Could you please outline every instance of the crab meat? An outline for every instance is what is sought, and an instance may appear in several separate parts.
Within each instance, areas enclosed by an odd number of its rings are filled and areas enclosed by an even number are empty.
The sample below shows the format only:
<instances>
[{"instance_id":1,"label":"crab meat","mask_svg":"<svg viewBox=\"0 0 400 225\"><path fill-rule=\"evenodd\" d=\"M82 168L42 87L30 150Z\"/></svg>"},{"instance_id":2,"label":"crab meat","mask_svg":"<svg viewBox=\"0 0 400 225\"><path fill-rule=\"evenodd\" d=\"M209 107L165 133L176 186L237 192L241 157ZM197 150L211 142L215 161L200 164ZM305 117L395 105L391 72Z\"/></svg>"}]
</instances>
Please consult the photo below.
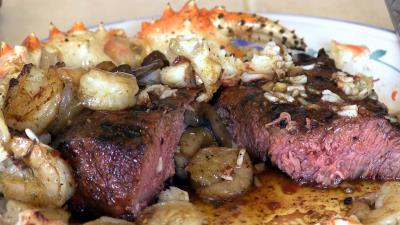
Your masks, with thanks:
<instances>
[{"instance_id":1,"label":"crab meat","mask_svg":"<svg viewBox=\"0 0 400 225\"><path fill-rule=\"evenodd\" d=\"M267 73L284 73L286 64L289 60L287 56L279 51L276 54L277 57L273 56L268 52L265 53L261 52L260 60L255 57L253 65L250 66L243 62L248 55L245 49L240 49L232 44L234 38L244 39L261 43L275 42L284 47L298 49L304 49L306 46L303 40L298 37L294 32L280 25L277 21L273 21L255 14L239 13L226 11L223 7L217 7L211 10L203 9L199 9L196 5L194 1L189 1L179 12L175 12L170 5L166 6L164 13L160 19L142 24L142 28L137 37L142 41L147 52L158 50L165 54L172 61L178 54L182 54L191 61L196 74L201 80L204 86L205 92L199 96L198 101L205 101L210 99L221 83L231 85L240 81L240 77L243 72L254 72L252 66L259 70L258 66L263 67L260 72ZM262 59L262 64L258 63ZM276 44L274 47L279 48Z\"/></svg>"},{"instance_id":2,"label":"crab meat","mask_svg":"<svg viewBox=\"0 0 400 225\"><path fill-rule=\"evenodd\" d=\"M199 9L196 5L194 1L190 1L178 12L174 12L170 5L165 8L164 13L160 19L152 22L146 22L142 24L142 29L137 36L144 40L146 46L150 49L157 49L167 53L169 40L179 36L185 36L195 33L205 39L214 41L220 46L225 48L231 53L239 55L243 55L243 53L231 44L231 37L236 36L244 39L257 40L262 42L273 41L285 45L290 48L303 49L306 47L304 41L297 36L294 32L281 25L276 21L253 14L230 12L226 11L223 7L217 7L211 10L203 9Z\"/></svg>"},{"instance_id":3,"label":"crab meat","mask_svg":"<svg viewBox=\"0 0 400 225\"><path fill-rule=\"evenodd\" d=\"M334 59L336 66L340 69L353 75L366 73L369 70L368 67L370 50L366 46L358 45L346 44L338 42L333 40L330 45L331 53L330 51L330 56Z\"/></svg>"},{"instance_id":4,"label":"crab meat","mask_svg":"<svg viewBox=\"0 0 400 225\"><path fill-rule=\"evenodd\" d=\"M202 40L194 38L186 39L171 39L171 48L177 55L182 55L191 60L194 69L201 79L203 81L206 91L197 98L198 101L207 101L219 87L219 78L221 74L222 70L221 66L215 58L210 52L207 42L203 42Z\"/></svg>"},{"instance_id":5,"label":"crab meat","mask_svg":"<svg viewBox=\"0 0 400 225\"><path fill-rule=\"evenodd\" d=\"M184 62L176 65L170 66L169 66L161 70L161 82L171 87L175 87L180 88L191 86L194 82L194 77L192 73L192 68L190 63L188 62Z\"/></svg>"},{"instance_id":6,"label":"crab meat","mask_svg":"<svg viewBox=\"0 0 400 225\"><path fill-rule=\"evenodd\" d=\"M291 56L274 42L271 41L267 43L265 47L261 52L254 55L250 61L245 65L249 72L248 73L260 74L271 75L275 75L279 78L284 77L289 69L293 64Z\"/></svg>"},{"instance_id":7,"label":"crab meat","mask_svg":"<svg viewBox=\"0 0 400 225\"><path fill-rule=\"evenodd\" d=\"M92 67L103 61L112 61L115 65L123 64L138 65L142 59L142 55L137 43L132 40L127 38L124 31L119 29L115 29L107 30L101 26L95 31L89 31L82 22L76 22L68 32L61 32L55 26L51 24L50 29L50 33L47 41L42 42L32 33L23 41L22 45L13 47L3 42L0 49L0 79L12 74L17 73L22 69L23 65L31 63L37 66L48 66L57 62L64 62L66 66L77 67Z\"/></svg>"}]
</instances>

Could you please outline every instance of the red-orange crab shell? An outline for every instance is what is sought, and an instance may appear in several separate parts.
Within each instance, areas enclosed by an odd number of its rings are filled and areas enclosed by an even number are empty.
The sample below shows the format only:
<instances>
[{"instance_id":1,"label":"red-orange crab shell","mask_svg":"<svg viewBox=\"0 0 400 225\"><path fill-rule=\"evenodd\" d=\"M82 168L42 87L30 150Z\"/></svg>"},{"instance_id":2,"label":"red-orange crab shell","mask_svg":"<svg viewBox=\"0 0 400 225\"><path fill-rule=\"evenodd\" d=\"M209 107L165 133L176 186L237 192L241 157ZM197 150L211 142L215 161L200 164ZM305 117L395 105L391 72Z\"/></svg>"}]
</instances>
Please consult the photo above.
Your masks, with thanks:
<instances>
[{"instance_id":1,"label":"red-orange crab shell","mask_svg":"<svg viewBox=\"0 0 400 225\"><path fill-rule=\"evenodd\" d=\"M5 43L1 43L0 58L0 78L21 69L24 64L32 63L38 67L43 55L49 56L49 54L57 58L56 61L63 61L67 66L76 67L91 67L103 61L111 61L118 65L126 63L133 65L137 65L142 57L132 50L132 41L126 37L125 32L119 29L106 30L101 25L97 31L89 31L82 22L76 22L68 32L62 32L56 28L52 23L50 26L50 30L48 39L42 43L33 33L29 35L20 46L11 47Z\"/></svg>"},{"instance_id":2,"label":"red-orange crab shell","mask_svg":"<svg viewBox=\"0 0 400 225\"><path fill-rule=\"evenodd\" d=\"M216 7L211 10L204 9L199 9L194 1L189 1L180 11L175 12L168 4L161 18L157 20L143 23L141 31L138 33L138 37L143 40L150 50L158 49L166 53L170 39L178 36L197 35L205 39L215 41L221 46L237 56L243 55L241 51L232 46L231 41L232 37L236 37L261 42L273 41L285 45L290 48L300 49L304 49L306 46L303 40L298 37L294 32L280 25L277 21L273 21L255 14L242 13L238 12L228 12L222 7Z\"/></svg>"},{"instance_id":3,"label":"red-orange crab shell","mask_svg":"<svg viewBox=\"0 0 400 225\"><path fill-rule=\"evenodd\" d=\"M102 25L100 25L97 31L88 31L82 22L76 22L73 26L66 34L58 30L55 26L51 25L49 37L48 41L44 42L43 45L47 48L52 48L58 50L60 53L60 60L65 62L67 66L79 66L88 67L93 66L103 61L112 61L116 64L125 64L123 63L134 65L138 64L135 53L131 48L131 41L126 36L124 31L120 29L114 29L108 30L104 29Z\"/></svg>"},{"instance_id":4,"label":"red-orange crab shell","mask_svg":"<svg viewBox=\"0 0 400 225\"><path fill-rule=\"evenodd\" d=\"M161 18L157 20L143 23L141 31L137 35L138 39L142 40L147 52L158 50L164 53L171 60L177 55L181 55L189 59L193 66L195 72L202 82L206 91L196 99L199 101L209 100L218 88L220 84L231 84L236 83L240 80L240 76L247 70L244 63L244 56L248 57L246 50L236 48L232 43L232 38L237 38L244 39L260 43L277 43L285 46L289 48L304 49L306 46L303 40L298 37L294 32L280 25L277 21L273 21L255 14L228 12L222 7L216 7L211 10L203 9L199 9L194 1L189 1L180 11L175 12L168 4ZM275 65L285 64L283 58L292 58L283 56L264 56L263 66L272 67L263 70L274 71ZM281 63L274 63L278 57Z\"/></svg>"}]
</instances>

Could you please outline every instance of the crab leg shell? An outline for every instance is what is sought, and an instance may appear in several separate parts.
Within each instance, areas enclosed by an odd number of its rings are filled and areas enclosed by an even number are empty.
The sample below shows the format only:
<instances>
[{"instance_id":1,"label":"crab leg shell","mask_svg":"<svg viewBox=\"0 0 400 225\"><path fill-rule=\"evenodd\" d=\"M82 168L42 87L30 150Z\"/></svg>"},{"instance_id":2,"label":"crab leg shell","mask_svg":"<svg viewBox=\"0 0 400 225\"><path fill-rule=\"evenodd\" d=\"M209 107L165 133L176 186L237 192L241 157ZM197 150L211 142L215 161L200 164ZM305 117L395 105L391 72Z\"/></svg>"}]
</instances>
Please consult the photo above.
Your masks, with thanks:
<instances>
[{"instance_id":1,"label":"crab leg shell","mask_svg":"<svg viewBox=\"0 0 400 225\"><path fill-rule=\"evenodd\" d=\"M176 13L172 8L169 2L168 4L167 2L167 6L165 8L162 16L161 19L165 19L176 14Z\"/></svg>"},{"instance_id":2,"label":"crab leg shell","mask_svg":"<svg viewBox=\"0 0 400 225\"><path fill-rule=\"evenodd\" d=\"M79 21L75 23L74 24L70 30L69 29L68 33L80 32L83 31L87 31L87 29L83 22Z\"/></svg>"},{"instance_id":3,"label":"crab leg shell","mask_svg":"<svg viewBox=\"0 0 400 225\"><path fill-rule=\"evenodd\" d=\"M194 1L189 1L180 11L174 12L168 4L163 14L160 19L149 22L143 22L141 31L138 33L138 37L143 40L149 50L157 49L165 53L168 51L168 41L178 36L186 36L195 35L215 43L228 52L239 58L245 55L231 43L233 37L237 37L248 40L258 42L263 42L274 41L278 43L294 49L305 49L306 45L303 39L299 38L295 32L279 24L278 21L274 21L254 14L230 12L226 11L223 7L217 7L211 10L203 9L199 9L196 5Z\"/></svg>"},{"instance_id":4,"label":"crab leg shell","mask_svg":"<svg viewBox=\"0 0 400 225\"><path fill-rule=\"evenodd\" d=\"M60 35L64 35L63 34L55 25L51 23L50 25L49 34L49 40L52 40Z\"/></svg>"},{"instance_id":5,"label":"crab leg shell","mask_svg":"<svg viewBox=\"0 0 400 225\"><path fill-rule=\"evenodd\" d=\"M13 48L6 43L2 41L0 48L0 80L1 80L10 73L13 73L18 67L12 62L16 61L20 61L20 58L24 55L26 55L26 48L21 46L15 47Z\"/></svg>"},{"instance_id":6,"label":"crab leg shell","mask_svg":"<svg viewBox=\"0 0 400 225\"><path fill-rule=\"evenodd\" d=\"M4 56L12 52L13 52L13 51L12 47L7 44L8 43L2 42L0 48L0 57Z\"/></svg>"},{"instance_id":7,"label":"crab leg shell","mask_svg":"<svg viewBox=\"0 0 400 225\"><path fill-rule=\"evenodd\" d=\"M260 42L274 41L279 44L283 44L289 48L305 50L306 46L304 40L298 37L294 30L290 30L279 24L279 21L274 21L264 17L254 14L230 12L226 12L222 7L216 7L211 12L211 14L214 26L226 33L227 36L236 36L248 40Z\"/></svg>"},{"instance_id":8,"label":"crab leg shell","mask_svg":"<svg viewBox=\"0 0 400 225\"><path fill-rule=\"evenodd\" d=\"M22 45L26 47L28 51L28 52L32 52L38 49L40 49L41 45L40 41L34 33L32 33L28 35L25 40L24 40Z\"/></svg>"},{"instance_id":9,"label":"crab leg shell","mask_svg":"<svg viewBox=\"0 0 400 225\"><path fill-rule=\"evenodd\" d=\"M180 11L174 12L168 4L163 14L160 19L154 21L142 23L141 31L137 34L138 38L142 40L147 47L149 51L156 49L166 54L168 50L168 45L164 44L169 42L170 40L179 36L185 36L194 34L208 40L215 40L220 46L224 46L229 52L239 56L242 55L240 51L230 44L230 39L220 33L212 24L210 18L210 11L203 9L198 9L194 1L189 1Z\"/></svg>"}]
</instances>

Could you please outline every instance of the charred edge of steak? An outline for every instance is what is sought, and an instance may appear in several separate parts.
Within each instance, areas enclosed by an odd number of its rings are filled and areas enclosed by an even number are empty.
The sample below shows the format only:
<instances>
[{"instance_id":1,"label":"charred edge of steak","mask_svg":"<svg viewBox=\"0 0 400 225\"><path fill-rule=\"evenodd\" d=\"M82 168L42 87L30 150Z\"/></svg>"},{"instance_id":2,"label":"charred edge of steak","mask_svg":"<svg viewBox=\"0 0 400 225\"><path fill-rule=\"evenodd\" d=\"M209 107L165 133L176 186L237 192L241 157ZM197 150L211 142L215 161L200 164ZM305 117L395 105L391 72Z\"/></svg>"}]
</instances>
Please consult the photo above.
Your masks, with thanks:
<instances>
[{"instance_id":1,"label":"charred edge of steak","mask_svg":"<svg viewBox=\"0 0 400 225\"><path fill-rule=\"evenodd\" d=\"M119 112L108 115L98 111L89 116L90 121L80 125L78 129L67 132L66 139L58 146L63 155L70 163L75 173L75 177L78 184L77 191L70 202L70 208L75 211L82 212L86 211L106 214L131 220L136 216L137 212L144 208L162 188L165 180L174 174L173 154L183 130L183 112L173 111L165 114L161 112Z\"/></svg>"},{"instance_id":2,"label":"charred edge of steak","mask_svg":"<svg viewBox=\"0 0 400 225\"><path fill-rule=\"evenodd\" d=\"M144 131L145 128L135 125L131 125L124 123L114 123L108 120L107 120L100 122L99 126L103 133L96 138L102 142L113 141L120 139L137 138L143 136L145 132Z\"/></svg>"},{"instance_id":3,"label":"charred edge of steak","mask_svg":"<svg viewBox=\"0 0 400 225\"><path fill-rule=\"evenodd\" d=\"M256 83L250 85L224 89L215 106L223 121L239 146L247 148L253 158L264 160L269 155L272 162L299 183L317 184L323 186L334 186L347 179L400 179L400 166L396 166L393 162L400 153L400 132L397 124L389 123L385 118L388 114L386 107L378 101L368 97L362 100L350 100L336 84L332 77L333 73L337 72L333 61L321 50L319 56L313 63L317 64L313 70L304 71L308 79L306 86L321 91L327 89L339 95L343 100L344 105L358 105L358 116L355 118L339 116L332 108L331 103L323 102L320 94L307 93L308 97L304 98L309 102L318 105L317 109L307 108L296 101L292 103L271 103L265 97L261 85Z\"/></svg>"},{"instance_id":4,"label":"charred edge of steak","mask_svg":"<svg viewBox=\"0 0 400 225\"><path fill-rule=\"evenodd\" d=\"M161 100L150 109L136 108L131 110L110 112L98 111L87 111L79 115L68 130L54 143L73 169L77 183L77 191L69 202L69 209L82 215L93 214L99 215L103 214L133 220L137 213L151 202L156 194L162 190L165 181L174 174L173 155L185 126L183 116L185 109L195 98L198 92L197 90L183 90L178 92L176 97Z\"/></svg>"},{"instance_id":5,"label":"charred edge of steak","mask_svg":"<svg viewBox=\"0 0 400 225\"><path fill-rule=\"evenodd\" d=\"M259 110L269 105L265 98L262 95L262 90L260 89L249 87L243 87L239 86L239 87L225 89L221 95L218 104L215 105L216 110L220 117L223 123L231 134L234 140L239 147L245 147L249 152L253 160L258 160L265 161L267 158L267 147L269 143L268 135L268 131L264 125L268 120L268 115L263 114L261 110Z\"/></svg>"}]
</instances>

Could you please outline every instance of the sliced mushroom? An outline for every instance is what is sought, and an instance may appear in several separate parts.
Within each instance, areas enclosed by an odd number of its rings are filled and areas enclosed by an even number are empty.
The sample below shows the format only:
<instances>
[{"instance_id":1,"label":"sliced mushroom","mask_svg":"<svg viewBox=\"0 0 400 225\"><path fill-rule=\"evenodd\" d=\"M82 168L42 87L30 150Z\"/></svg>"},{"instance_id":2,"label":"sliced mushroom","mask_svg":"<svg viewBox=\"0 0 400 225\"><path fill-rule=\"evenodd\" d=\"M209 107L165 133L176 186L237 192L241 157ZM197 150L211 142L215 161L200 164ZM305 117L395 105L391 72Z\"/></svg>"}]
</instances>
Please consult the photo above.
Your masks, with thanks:
<instances>
[{"instance_id":1,"label":"sliced mushroom","mask_svg":"<svg viewBox=\"0 0 400 225\"><path fill-rule=\"evenodd\" d=\"M200 225L204 224L205 220L204 216L201 213L194 205L187 201L169 201L167 202L158 203L147 208L140 213L137 219L137 225Z\"/></svg>"},{"instance_id":2,"label":"sliced mushroom","mask_svg":"<svg viewBox=\"0 0 400 225\"><path fill-rule=\"evenodd\" d=\"M189 161L194 154L200 149L215 144L215 140L213 135L209 129L201 127L195 128L189 128L185 131L181 137L179 145L179 152L176 153L174 157L175 161L175 168L177 177L183 179L187 179L187 174L186 167Z\"/></svg>"},{"instance_id":3,"label":"sliced mushroom","mask_svg":"<svg viewBox=\"0 0 400 225\"><path fill-rule=\"evenodd\" d=\"M245 192L251 185L253 181L253 167L250 158L244 149L217 147L210 147L199 150L192 158L188 166L188 170L190 174L191 181L198 195L203 199L209 201L220 201L232 198Z\"/></svg>"}]
</instances>

